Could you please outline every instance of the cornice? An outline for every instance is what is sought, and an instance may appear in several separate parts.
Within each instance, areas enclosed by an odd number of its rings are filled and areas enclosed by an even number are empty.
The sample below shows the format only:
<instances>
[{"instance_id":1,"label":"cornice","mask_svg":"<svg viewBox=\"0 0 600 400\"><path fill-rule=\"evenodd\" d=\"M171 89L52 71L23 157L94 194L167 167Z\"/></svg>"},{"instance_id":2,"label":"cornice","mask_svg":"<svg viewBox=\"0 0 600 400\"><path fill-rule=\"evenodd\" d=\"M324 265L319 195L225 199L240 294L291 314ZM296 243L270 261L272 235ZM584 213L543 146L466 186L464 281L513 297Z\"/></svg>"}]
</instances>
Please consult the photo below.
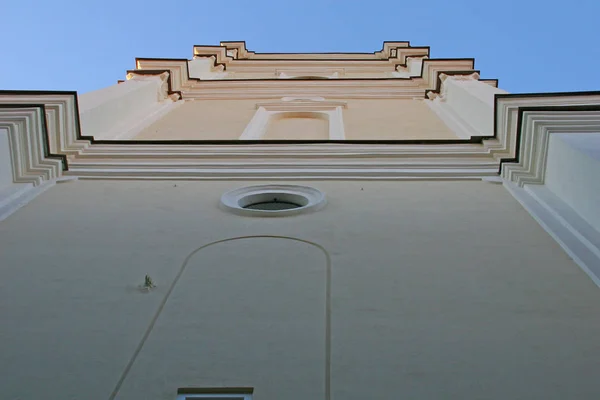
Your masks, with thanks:
<instances>
[{"instance_id":1,"label":"cornice","mask_svg":"<svg viewBox=\"0 0 600 400\"><path fill-rule=\"evenodd\" d=\"M283 180L306 179L479 179L483 176L493 176L497 174L497 162L481 152L481 145L465 143L453 145L411 145L397 146L360 144L362 145L340 143L290 143L266 144L259 142L242 145L204 145L198 144L183 146L168 144L136 144L125 149L117 144L96 144L72 162L70 174L90 178L157 179L261 179Z\"/></svg>"},{"instance_id":2,"label":"cornice","mask_svg":"<svg viewBox=\"0 0 600 400\"><path fill-rule=\"evenodd\" d=\"M497 173L498 162L489 157L482 145L482 139L381 141L377 140L349 141L341 140L319 141L176 141L96 140L92 137L81 135L78 119L77 95L72 92L1 92L0 97L4 113L0 114L3 125L11 130L11 154L15 154L17 177L14 182L30 182L35 184L64 175L83 178L159 179L365 179L477 179ZM320 107L344 107L344 102L314 99L290 99L271 106L278 108L285 102L287 107L300 108L318 103ZM16 117L17 123L8 127ZM44 154L44 148L51 150Z\"/></svg>"},{"instance_id":3,"label":"cornice","mask_svg":"<svg viewBox=\"0 0 600 400\"><path fill-rule=\"evenodd\" d=\"M227 48L223 46L197 45L193 45L193 58L200 57L207 57L213 59L213 68L220 70L226 70L227 66L234 58L227 55Z\"/></svg>"},{"instance_id":4,"label":"cornice","mask_svg":"<svg viewBox=\"0 0 600 400\"><path fill-rule=\"evenodd\" d=\"M338 79L318 80L281 79L277 80L246 80L228 81L224 84L219 81L204 81L198 84L191 85L182 91L184 98L189 99L243 99L247 98L266 99L279 98L287 96L297 96L302 97L319 96L334 99L339 99L351 97L356 98L396 98L419 99L423 97L422 83L416 80L398 79L400 80Z\"/></svg>"},{"instance_id":5,"label":"cornice","mask_svg":"<svg viewBox=\"0 0 600 400\"><path fill-rule=\"evenodd\" d=\"M475 70L467 70L463 71L438 71L437 76L437 80L435 89L426 91L426 97L431 100L436 99L445 100L446 94L446 85L444 84L447 79L462 80L464 81L469 80L479 80L479 71Z\"/></svg>"},{"instance_id":6,"label":"cornice","mask_svg":"<svg viewBox=\"0 0 600 400\"><path fill-rule=\"evenodd\" d=\"M65 155L75 154L86 147L88 143L85 139L80 136L79 115L77 96L77 92L61 91L0 91L0 103L4 108L11 109L33 105L39 106L44 112L46 134L49 154L60 155Z\"/></svg>"},{"instance_id":7,"label":"cornice","mask_svg":"<svg viewBox=\"0 0 600 400\"><path fill-rule=\"evenodd\" d=\"M21 182L37 183L60 176L62 168L68 168L67 174L83 177L120 177L130 179L255 179L259 178L284 179L470 179L501 173L503 178L519 185L543 182L548 138L553 132L598 131L600 126L600 92L506 95L496 95L494 136L452 140L348 141L343 140L309 141L201 141L141 141L99 140L81 135L79 128L77 98L74 92L6 92L0 92L1 121L11 132L11 152L20 154L14 167ZM422 98L425 93L430 97L443 97L446 79L474 79L496 86L497 80L481 80L472 59L430 59L421 54L421 75L407 78L300 80L271 79L205 80L190 78L188 59L136 59L136 70L128 71L128 79L141 79L159 74L164 83L163 98L174 96L186 99L229 98L250 98L266 99L258 105L271 110L341 108L345 97L370 98ZM382 62L380 57L387 56L392 67L404 56L404 50L416 50L406 42L388 42L380 53L372 53L373 62ZM215 56L221 61L235 62L240 56L253 57L241 41L220 46ZM284 97L327 97L326 102L296 100L287 103L272 100ZM202 54L215 49L205 47ZM420 48L424 55L429 48Z\"/></svg>"},{"instance_id":8,"label":"cornice","mask_svg":"<svg viewBox=\"0 0 600 400\"><path fill-rule=\"evenodd\" d=\"M349 60L353 59L358 60L377 60L402 59L410 52L418 52L425 51L425 55L429 55L429 47L421 46L415 47L411 46L409 41L384 41L381 50L370 53L366 52L335 52L313 53L259 53L247 50L245 41L221 41L219 46L204 46L202 45L194 46L194 52L197 46L199 52L210 55L216 55L218 47L225 47L228 52L230 57L236 60L258 59L267 60L297 59L304 60L323 60L340 59Z\"/></svg>"},{"instance_id":9,"label":"cornice","mask_svg":"<svg viewBox=\"0 0 600 400\"><path fill-rule=\"evenodd\" d=\"M285 100L266 102L260 102L256 104L256 108L263 108L268 111L313 111L332 110L338 107L347 108L347 102L339 101L335 101L320 99L301 98L295 99L294 98L288 99L283 98Z\"/></svg>"},{"instance_id":10,"label":"cornice","mask_svg":"<svg viewBox=\"0 0 600 400\"><path fill-rule=\"evenodd\" d=\"M455 59L429 59L430 50L428 46L411 46L409 41L384 41L381 50L370 53L258 53L248 50L244 41L224 41L217 45L194 45L193 50L193 58L203 57L212 59L213 63L212 72L227 71L242 73L262 74L283 68L318 69L341 69L344 73L338 73L338 77L327 80L312 78L293 79L297 82L318 82L314 87L320 96L355 96L367 98L415 98L415 92L399 92L391 94L384 88L396 81L414 80L408 87L419 86L419 93L416 97L426 97L431 93L440 93L439 73L454 74L470 74L476 72L473 58ZM264 98L285 96L287 90L292 95L303 95L308 93L300 91L292 82L281 83L284 79L274 76L270 78L240 78L216 75L210 79L191 78L187 59L136 58L136 70L129 70L128 73L143 73L148 70L154 73L169 71L169 90L173 93L180 93L184 99L197 98L248 98L249 92L239 92L240 82L256 82L263 86L263 90L253 90L253 96ZM397 71L401 72L394 76L365 78L348 76L350 71L357 73L387 73L392 76ZM329 81L352 81L358 84L340 84L335 87L335 93L328 91L327 87L334 84ZM484 80L485 82L497 86L497 80ZM407 70L409 60L413 60L411 71ZM419 60L420 66L414 66L414 60ZM269 82L278 82L277 85L269 86ZM378 80L385 84L377 85ZM253 88L246 85L244 89Z\"/></svg>"},{"instance_id":11,"label":"cornice","mask_svg":"<svg viewBox=\"0 0 600 400\"><path fill-rule=\"evenodd\" d=\"M162 82L161 91L159 100L164 100L168 98L174 101L180 100L181 96L181 91L172 91L172 87L171 70L133 70L127 72L127 80L144 80L148 76L159 76Z\"/></svg>"},{"instance_id":12,"label":"cornice","mask_svg":"<svg viewBox=\"0 0 600 400\"><path fill-rule=\"evenodd\" d=\"M77 96L75 92L43 91L0 91L0 129L7 131L9 160L0 160L12 171L12 182L0 189L0 221L12 214L59 181L75 179L77 177L65 177L64 173L68 170L68 155L76 153L85 146L85 141L79 140L79 130Z\"/></svg>"},{"instance_id":13,"label":"cornice","mask_svg":"<svg viewBox=\"0 0 600 400\"><path fill-rule=\"evenodd\" d=\"M11 104L5 101L0 91L0 128L6 129L8 133L8 139L14 183L29 183L35 186L41 185L45 181L54 180L61 176L62 170L67 168L67 161L65 156L52 153L50 150L48 130L48 124L46 118L45 104Z\"/></svg>"},{"instance_id":14,"label":"cornice","mask_svg":"<svg viewBox=\"0 0 600 400\"><path fill-rule=\"evenodd\" d=\"M299 87L307 87L307 83L316 90L315 95L324 96L355 96L369 98L407 98L426 97L428 92L439 93L440 88L439 75L442 73L450 75L467 75L479 72L473 69L474 59L434 59L422 58L421 76L377 78L296 79L281 79L276 77L267 79L218 79L204 80L190 77L189 72L188 60L182 59L147 59L137 58L136 63L137 69L126 71L130 74L137 73L157 74L169 71L169 91L173 93L181 93L184 99L197 98L247 98L251 95L259 98L280 97L287 95L310 95L306 91L298 90ZM414 92L401 90L393 91L394 87L399 88L417 88ZM254 84L258 90L252 90ZM240 88L246 90L241 93Z\"/></svg>"},{"instance_id":15,"label":"cornice","mask_svg":"<svg viewBox=\"0 0 600 400\"><path fill-rule=\"evenodd\" d=\"M521 187L526 184L540 184L544 182L546 160L549 140L549 136L554 133L572 133L600 132L600 92L581 92L577 93L519 94L496 95L495 128L498 148L489 148L496 157L501 157L500 171L503 178Z\"/></svg>"}]
</instances>

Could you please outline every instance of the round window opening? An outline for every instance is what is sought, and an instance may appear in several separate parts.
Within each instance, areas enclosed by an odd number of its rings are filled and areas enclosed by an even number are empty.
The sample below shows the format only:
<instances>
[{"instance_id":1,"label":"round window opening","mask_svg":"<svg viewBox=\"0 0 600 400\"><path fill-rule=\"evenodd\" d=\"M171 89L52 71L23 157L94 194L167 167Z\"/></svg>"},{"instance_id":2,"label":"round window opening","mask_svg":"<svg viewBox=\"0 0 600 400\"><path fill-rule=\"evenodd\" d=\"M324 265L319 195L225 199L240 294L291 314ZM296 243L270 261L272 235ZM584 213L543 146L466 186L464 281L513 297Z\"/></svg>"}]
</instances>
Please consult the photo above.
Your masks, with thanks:
<instances>
[{"instance_id":1,"label":"round window opening","mask_svg":"<svg viewBox=\"0 0 600 400\"><path fill-rule=\"evenodd\" d=\"M263 185L261 186L254 186L237 189L224 194L221 199L221 206L226 209L240 215L257 216L279 216L294 215L314 211L323 207L325 203L325 198L324 194L316 189L302 186L282 185Z\"/></svg>"}]
</instances>

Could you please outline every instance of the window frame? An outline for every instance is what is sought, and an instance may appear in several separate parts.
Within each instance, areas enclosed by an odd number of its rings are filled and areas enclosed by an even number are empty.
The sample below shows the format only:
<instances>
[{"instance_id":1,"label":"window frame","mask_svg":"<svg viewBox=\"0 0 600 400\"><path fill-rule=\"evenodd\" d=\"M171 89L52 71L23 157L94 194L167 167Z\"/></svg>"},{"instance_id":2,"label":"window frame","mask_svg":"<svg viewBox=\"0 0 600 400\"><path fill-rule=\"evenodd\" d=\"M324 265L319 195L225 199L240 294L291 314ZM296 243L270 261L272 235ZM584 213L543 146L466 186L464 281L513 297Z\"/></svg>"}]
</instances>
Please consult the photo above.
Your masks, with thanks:
<instances>
[{"instance_id":1,"label":"window frame","mask_svg":"<svg viewBox=\"0 0 600 400\"><path fill-rule=\"evenodd\" d=\"M179 388L177 391L177 395L176 400L186 400L197 399L214 400L218 399L237 400L252 400L253 392L253 388Z\"/></svg>"}]
</instances>

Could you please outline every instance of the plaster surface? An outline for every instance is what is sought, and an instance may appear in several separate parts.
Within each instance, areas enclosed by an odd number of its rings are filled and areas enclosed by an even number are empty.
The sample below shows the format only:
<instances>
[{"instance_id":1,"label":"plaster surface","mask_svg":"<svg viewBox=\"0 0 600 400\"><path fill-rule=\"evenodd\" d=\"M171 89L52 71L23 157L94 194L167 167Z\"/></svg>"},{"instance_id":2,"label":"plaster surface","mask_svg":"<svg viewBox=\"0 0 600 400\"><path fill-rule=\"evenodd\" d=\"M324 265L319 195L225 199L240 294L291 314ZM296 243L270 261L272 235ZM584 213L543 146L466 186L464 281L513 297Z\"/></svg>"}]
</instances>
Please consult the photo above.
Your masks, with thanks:
<instances>
[{"instance_id":1,"label":"plaster surface","mask_svg":"<svg viewBox=\"0 0 600 400\"><path fill-rule=\"evenodd\" d=\"M125 131L154 112L159 105L159 96L162 80L157 76L149 76L141 80L130 80L95 91L78 95L81 129L83 135L93 136L99 139L114 139L115 132Z\"/></svg>"},{"instance_id":2,"label":"plaster surface","mask_svg":"<svg viewBox=\"0 0 600 400\"><path fill-rule=\"evenodd\" d=\"M312 245L286 238L249 237L213 244L194 253L187 263L151 333L117 397L121 399L138 398L142 393L149 399L154 393L157 398L173 398L173 384L177 387L255 387L256 398L288 399L325 398L326 340L326 282L328 265L326 257L322 250Z\"/></svg>"},{"instance_id":3,"label":"plaster surface","mask_svg":"<svg viewBox=\"0 0 600 400\"><path fill-rule=\"evenodd\" d=\"M502 186L481 182L297 182L326 192L329 204L316 213L283 218L248 218L231 214L217 207L221 193L237 187L270 182L75 181L55 186L0 223L0 377L0 398L30 398L99 399L174 399L178 386L253 386L259 400L305 397L359 399L369 398L520 399L597 399L600 395L597 372L600 367L600 291ZM252 239L216 244L194 254L168 298L167 296L187 257L197 248L216 241L254 235L274 235L310 241L324 247L331 260L330 333L324 319L324 254L313 246L284 239ZM137 289L148 273L158 286L146 294ZM330 357L328 377L323 363Z\"/></svg>"},{"instance_id":4,"label":"plaster surface","mask_svg":"<svg viewBox=\"0 0 600 400\"><path fill-rule=\"evenodd\" d=\"M344 99L348 106L342 113L346 139L354 140L369 139L395 140L408 139L457 139L456 135L422 100L380 99ZM200 100L190 101L171 111L159 120L140 132L134 139L161 139L234 140L238 139L254 115L257 109L256 104L265 100ZM327 139L328 137L319 121L305 121L301 125L297 119L285 118L271 123L271 128L275 125L294 125L286 128L271 129L265 138L296 139Z\"/></svg>"},{"instance_id":5,"label":"plaster surface","mask_svg":"<svg viewBox=\"0 0 600 400\"><path fill-rule=\"evenodd\" d=\"M11 185L13 182L13 176L8 134L7 130L3 128L0 128L0 189L7 186Z\"/></svg>"},{"instance_id":6,"label":"plaster surface","mask_svg":"<svg viewBox=\"0 0 600 400\"><path fill-rule=\"evenodd\" d=\"M448 77L444 82L445 99L444 103L455 115L468 123L472 130L481 136L493 136L494 132L493 116L494 112L494 96L497 94L504 94L508 92L491 86L483 82L473 79L462 79L459 77Z\"/></svg>"},{"instance_id":7,"label":"plaster surface","mask_svg":"<svg viewBox=\"0 0 600 400\"><path fill-rule=\"evenodd\" d=\"M256 112L256 101L252 100L195 100L186 102L140 132L134 139L163 139L176 140L180 139L209 140L237 140Z\"/></svg>"},{"instance_id":8,"label":"plaster surface","mask_svg":"<svg viewBox=\"0 0 600 400\"><path fill-rule=\"evenodd\" d=\"M600 181L597 176L600 169L600 134L587 133L575 134L550 134L545 181L545 185L574 210L600 233Z\"/></svg>"},{"instance_id":9,"label":"plaster surface","mask_svg":"<svg viewBox=\"0 0 600 400\"><path fill-rule=\"evenodd\" d=\"M361 99L349 99L347 109L343 110L344 125L346 138L351 140L370 139L394 140L409 139L456 139L457 137L429 107L421 100L389 99L375 99L371 100Z\"/></svg>"},{"instance_id":10,"label":"plaster surface","mask_svg":"<svg viewBox=\"0 0 600 400\"><path fill-rule=\"evenodd\" d=\"M277 115L270 118L265 134L262 138L267 140L272 139L282 139L329 140L329 123L327 115L320 115L315 113L314 117L306 116L303 114L290 116L282 115Z\"/></svg>"}]
</instances>

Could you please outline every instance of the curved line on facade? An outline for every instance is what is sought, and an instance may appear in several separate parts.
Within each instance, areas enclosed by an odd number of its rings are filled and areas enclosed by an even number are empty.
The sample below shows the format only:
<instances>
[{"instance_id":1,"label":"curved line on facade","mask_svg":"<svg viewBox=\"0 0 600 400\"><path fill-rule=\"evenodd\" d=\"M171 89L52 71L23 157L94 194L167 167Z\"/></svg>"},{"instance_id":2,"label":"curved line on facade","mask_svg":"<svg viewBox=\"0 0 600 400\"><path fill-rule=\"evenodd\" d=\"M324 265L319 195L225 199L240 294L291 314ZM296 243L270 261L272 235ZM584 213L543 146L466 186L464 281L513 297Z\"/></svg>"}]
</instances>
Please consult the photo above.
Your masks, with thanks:
<instances>
[{"instance_id":1,"label":"curved line on facade","mask_svg":"<svg viewBox=\"0 0 600 400\"><path fill-rule=\"evenodd\" d=\"M200 251L214 245L238 240L264 238L285 239L303 243L313 246L322 251L326 258L325 309L325 400L330 400L331 396L331 387L330 383L331 379L331 257L324 247L314 242L303 239L286 236L276 235L250 235L223 239L206 244L195 249L186 257L173 281L158 308L140 342L136 348L132 356L110 396L108 400L114 400L117 395L154 327L170 296L184 272L190 260Z\"/></svg>"}]
</instances>

